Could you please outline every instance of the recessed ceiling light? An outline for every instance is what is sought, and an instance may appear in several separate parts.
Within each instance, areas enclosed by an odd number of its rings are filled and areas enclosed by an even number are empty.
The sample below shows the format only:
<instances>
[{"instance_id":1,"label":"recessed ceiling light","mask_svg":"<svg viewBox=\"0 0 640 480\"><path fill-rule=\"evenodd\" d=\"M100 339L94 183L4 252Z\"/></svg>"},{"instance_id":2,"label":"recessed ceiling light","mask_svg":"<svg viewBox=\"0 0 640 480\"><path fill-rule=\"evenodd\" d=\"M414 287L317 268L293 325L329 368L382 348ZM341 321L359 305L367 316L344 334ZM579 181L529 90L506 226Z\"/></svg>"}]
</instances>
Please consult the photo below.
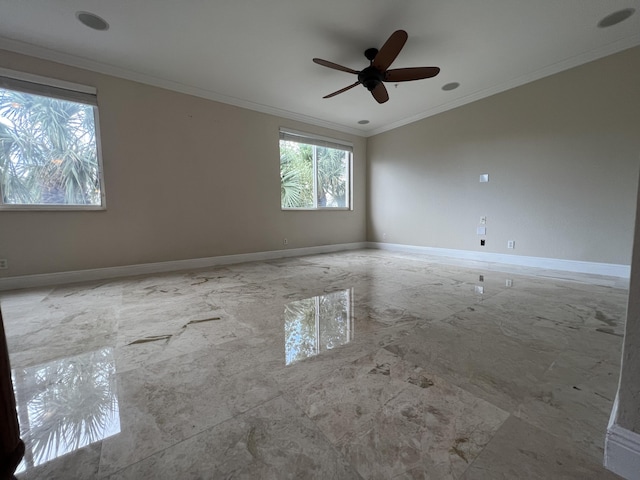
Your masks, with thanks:
<instances>
[{"instance_id":1,"label":"recessed ceiling light","mask_svg":"<svg viewBox=\"0 0 640 480\"><path fill-rule=\"evenodd\" d=\"M442 90L447 91L453 90L459 87L460 85L460 83L456 82L446 83L442 88Z\"/></svg>"},{"instance_id":2,"label":"recessed ceiling light","mask_svg":"<svg viewBox=\"0 0 640 480\"><path fill-rule=\"evenodd\" d=\"M357 122L358 124L363 125L369 124L371 122L368 120L361 120Z\"/></svg>"},{"instance_id":3,"label":"recessed ceiling light","mask_svg":"<svg viewBox=\"0 0 640 480\"><path fill-rule=\"evenodd\" d=\"M634 8L627 8L615 12L605 17L598 22L597 26L601 28L605 28L613 26L620 23L628 18L634 14L635 10Z\"/></svg>"},{"instance_id":4,"label":"recessed ceiling light","mask_svg":"<svg viewBox=\"0 0 640 480\"><path fill-rule=\"evenodd\" d=\"M104 31L109 29L109 24L103 19L95 14L89 12L79 11L76 13L76 17L81 23L90 28L100 31Z\"/></svg>"}]
</instances>

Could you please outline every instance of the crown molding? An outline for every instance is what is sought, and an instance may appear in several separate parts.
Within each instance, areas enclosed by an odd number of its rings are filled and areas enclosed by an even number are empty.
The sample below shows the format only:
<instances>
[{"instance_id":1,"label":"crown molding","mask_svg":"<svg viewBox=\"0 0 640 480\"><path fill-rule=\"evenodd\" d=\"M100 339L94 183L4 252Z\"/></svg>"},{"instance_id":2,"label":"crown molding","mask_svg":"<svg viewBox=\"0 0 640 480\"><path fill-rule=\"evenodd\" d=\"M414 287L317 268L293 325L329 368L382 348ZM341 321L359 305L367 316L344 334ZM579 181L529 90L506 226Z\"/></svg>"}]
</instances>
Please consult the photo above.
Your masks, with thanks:
<instances>
[{"instance_id":1,"label":"crown molding","mask_svg":"<svg viewBox=\"0 0 640 480\"><path fill-rule=\"evenodd\" d=\"M301 114L221 94L217 92L195 87L103 63L3 37L0 37L0 49L22 54L133 81L259 112L334 130L361 137L371 137L421 120L511 89L630 48L640 45L640 33L591 51L572 57L503 83L437 106L421 113L372 130L359 129Z\"/></svg>"},{"instance_id":2,"label":"crown molding","mask_svg":"<svg viewBox=\"0 0 640 480\"><path fill-rule=\"evenodd\" d=\"M366 136L366 131L331 122L305 115L229 96L212 91L179 83L150 75L140 73L81 57L64 53L0 36L0 49L66 65L120 78L202 98L258 112L305 123L361 137Z\"/></svg>"},{"instance_id":3,"label":"crown molding","mask_svg":"<svg viewBox=\"0 0 640 480\"><path fill-rule=\"evenodd\" d=\"M612 43L605 46L564 60L527 74L508 81L494 87L489 88L440 105L418 114L366 132L366 137L374 136L418 121L423 119L482 99L517 87L543 78L622 51L640 45L640 33Z\"/></svg>"}]
</instances>

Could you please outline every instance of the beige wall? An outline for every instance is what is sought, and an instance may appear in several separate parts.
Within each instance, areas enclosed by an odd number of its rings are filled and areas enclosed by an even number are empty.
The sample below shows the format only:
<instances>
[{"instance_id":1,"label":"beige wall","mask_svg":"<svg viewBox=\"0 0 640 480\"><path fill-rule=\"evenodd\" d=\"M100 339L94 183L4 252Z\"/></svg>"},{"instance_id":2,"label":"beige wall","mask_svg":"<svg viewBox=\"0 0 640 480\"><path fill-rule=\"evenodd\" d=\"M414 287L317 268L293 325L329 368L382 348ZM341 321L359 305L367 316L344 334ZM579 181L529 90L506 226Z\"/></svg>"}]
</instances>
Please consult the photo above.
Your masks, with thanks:
<instances>
[{"instance_id":1,"label":"beige wall","mask_svg":"<svg viewBox=\"0 0 640 480\"><path fill-rule=\"evenodd\" d=\"M372 240L406 244L620 264L630 263L640 143L640 50L635 48L415 123L366 139L198 98L0 50L0 66L98 87L103 155L108 209L102 212L0 212L0 258L8 258L10 269L0 271L3 277L283 249L282 238L287 236L291 248ZM279 207L279 175L277 131L282 126L354 141L354 212L282 212ZM481 215L487 215L487 247L480 247L475 230ZM490 173L489 184L477 183L480 173ZM506 240L516 240L516 250L506 250Z\"/></svg>"},{"instance_id":2,"label":"beige wall","mask_svg":"<svg viewBox=\"0 0 640 480\"><path fill-rule=\"evenodd\" d=\"M368 142L368 238L392 243L617 264L630 264L640 149L640 47L623 52L370 138ZM487 216L487 246L480 247L476 228L482 215ZM481 173L490 173L490 183L479 184ZM516 249L507 250L507 240L516 240Z\"/></svg>"},{"instance_id":3,"label":"beige wall","mask_svg":"<svg viewBox=\"0 0 640 480\"><path fill-rule=\"evenodd\" d=\"M0 271L0 277L66 271L284 249L283 238L287 236L290 248L365 241L366 232L365 203L366 139L112 77L6 52L0 51L0 67L52 77L97 87L108 210L96 212L0 212L0 258L8 259L10 269ZM278 131L280 126L352 141L354 145L354 210L350 212L284 212L280 210Z\"/></svg>"}]
</instances>

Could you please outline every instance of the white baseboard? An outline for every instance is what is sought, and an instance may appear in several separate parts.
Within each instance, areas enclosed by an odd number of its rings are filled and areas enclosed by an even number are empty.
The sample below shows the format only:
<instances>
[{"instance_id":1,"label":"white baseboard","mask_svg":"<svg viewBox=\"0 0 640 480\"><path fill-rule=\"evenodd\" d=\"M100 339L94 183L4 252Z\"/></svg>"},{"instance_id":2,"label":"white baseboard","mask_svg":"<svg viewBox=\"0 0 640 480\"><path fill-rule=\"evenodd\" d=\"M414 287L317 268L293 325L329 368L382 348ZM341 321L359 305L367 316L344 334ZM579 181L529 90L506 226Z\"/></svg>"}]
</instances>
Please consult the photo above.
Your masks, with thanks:
<instances>
[{"instance_id":1,"label":"white baseboard","mask_svg":"<svg viewBox=\"0 0 640 480\"><path fill-rule=\"evenodd\" d=\"M604 465L607 469L628 480L638 480L640 477L640 434L628 430L616 424L608 428L605 440L605 456Z\"/></svg>"},{"instance_id":2,"label":"white baseboard","mask_svg":"<svg viewBox=\"0 0 640 480\"><path fill-rule=\"evenodd\" d=\"M612 264L537 257L482 252L441 248L372 242L368 242L368 248L372 248L400 252L414 253L484 262L488 262L571 272L591 274L623 278L630 278L630 265Z\"/></svg>"},{"instance_id":3,"label":"white baseboard","mask_svg":"<svg viewBox=\"0 0 640 480\"><path fill-rule=\"evenodd\" d=\"M617 418L618 398L616 397L612 411L605 439L605 448L604 465L607 469L628 480L638 480L640 477L640 434L631 431L615 423Z\"/></svg>"},{"instance_id":4,"label":"white baseboard","mask_svg":"<svg viewBox=\"0 0 640 480\"><path fill-rule=\"evenodd\" d=\"M0 278L0 291L36 287L100 280L121 277L194 269L256 261L262 261L283 258L368 248L366 242L355 242L357 243L338 244L241 254L191 259L153 263L53 273L19 276Z\"/></svg>"},{"instance_id":5,"label":"white baseboard","mask_svg":"<svg viewBox=\"0 0 640 480\"><path fill-rule=\"evenodd\" d=\"M270 251L152 263L54 273L7 277L0 278L0 291L107 279L113 278L203 268L248 262L360 249L367 248L401 252L422 254L459 259L512 265L625 278L629 278L631 266L625 265L575 261L537 257L532 257L408 245L371 242L354 242L356 243L338 244Z\"/></svg>"}]
</instances>

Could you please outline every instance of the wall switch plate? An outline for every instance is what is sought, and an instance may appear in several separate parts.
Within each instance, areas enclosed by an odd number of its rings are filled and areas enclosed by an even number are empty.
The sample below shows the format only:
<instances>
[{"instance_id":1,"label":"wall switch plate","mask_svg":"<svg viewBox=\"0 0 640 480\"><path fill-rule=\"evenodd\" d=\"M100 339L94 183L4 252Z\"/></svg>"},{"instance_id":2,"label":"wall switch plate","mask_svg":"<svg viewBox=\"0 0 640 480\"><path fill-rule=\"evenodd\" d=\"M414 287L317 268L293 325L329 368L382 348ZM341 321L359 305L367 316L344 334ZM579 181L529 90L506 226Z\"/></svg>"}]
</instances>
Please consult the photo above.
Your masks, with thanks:
<instances>
[{"instance_id":1,"label":"wall switch plate","mask_svg":"<svg viewBox=\"0 0 640 480\"><path fill-rule=\"evenodd\" d=\"M486 227L477 227L477 234L480 235L486 235Z\"/></svg>"},{"instance_id":2,"label":"wall switch plate","mask_svg":"<svg viewBox=\"0 0 640 480\"><path fill-rule=\"evenodd\" d=\"M482 183L487 183L489 180L489 174L481 174L479 178L479 182Z\"/></svg>"},{"instance_id":3,"label":"wall switch plate","mask_svg":"<svg viewBox=\"0 0 640 480\"><path fill-rule=\"evenodd\" d=\"M511 287L513 286L513 282L512 279L506 279L505 284L506 287Z\"/></svg>"},{"instance_id":4,"label":"wall switch plate","mask_svg":"<svg viewBox=\"0 0 640 480\"><path fill-rule=\"evenodd\" d=\"M515 241L513 240L509 240L507 243L507 248L510 249L514 249L515 245Z\"/></svg>"}]
</instances>

